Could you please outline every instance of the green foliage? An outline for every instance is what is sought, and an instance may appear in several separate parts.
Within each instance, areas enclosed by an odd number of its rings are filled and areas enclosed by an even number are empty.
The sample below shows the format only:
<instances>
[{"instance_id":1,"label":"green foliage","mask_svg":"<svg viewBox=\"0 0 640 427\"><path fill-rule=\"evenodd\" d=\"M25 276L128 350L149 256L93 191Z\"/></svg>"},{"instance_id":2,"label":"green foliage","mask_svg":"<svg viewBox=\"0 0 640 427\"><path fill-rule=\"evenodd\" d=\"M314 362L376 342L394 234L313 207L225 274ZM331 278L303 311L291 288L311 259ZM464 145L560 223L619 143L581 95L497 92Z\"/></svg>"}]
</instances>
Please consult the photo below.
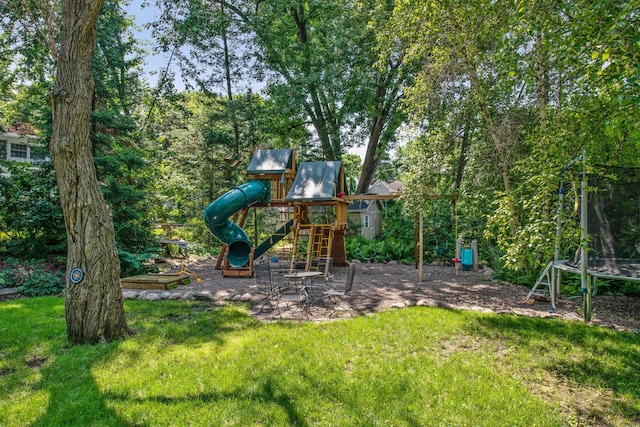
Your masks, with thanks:
<instances>
[{"instance_id":1,"label":"green foliage","mask_svg":"<svg viewBox=\"0 0 640 427\"><path fill-rule=\"evenodd\" d=\"M365 262L383 262L394 261L409 264L413 263L414 255L414 226L413 221L408 219L403 213L401 203L390 201L385 203L381 212L382 218L382 225L381 236L374 240L369 240L359 236L346 238L346 248L348 259L358 259ZM353 234L358 234L357 226L353 228L357 231Z\"/></svg>"},{"instance_id":2,"label":"green foliage","mask_svg":"<svg viewBox=\"0 0 640 427\"><path fill-rule=\"evenodd\" d=\"M383 263L393 261L409 264L413 263L414 249L413 240L409 241L399 238L394 238L370 240L362 237L349 237L344 240L348 259L357 259L366 262L370 262Z\"/></svg>"},{"instance_id":3,"label":"green foliage","mask_svg":"<svg viewBox=\"0 0 640 427\"><path fill-rule=\"evenodd\" d=\"M65 287L66 282L64 265L51 261L31 260L22 261L12 258L0 262L0 278L4 283L1 287L16 287L21 294L28 296L55 295L60 293Z\"/></svg>"},{"instance_id":4,"label":"green foliage","mask_svg":"<svg viewBox=\"0 0 640 427\"><path fill-rule=\"evenodd\" d=\"M121 277L125 277L149 273L150 272L158 272L158 267L154 264L149 264L149 260L158 256L158 252L132 253L118 249L118 254L121 271L120 273Z\"/></svg>"},{"instance_id":5,"label":"green foliage","mask_svg":"<svg viewBox=\"0 0 640 427\"><path fill-rule=\"evenodd\" d=\"M362 160L359 155L355 154L346 154L342 156L342 160L344 169L346 185L347 193L350 194L355 194L357 187L356 180L360 175L362 171Z\"/></svg>"},{"instance_id":6,"label":"green foliage","mask_svg":"<svg viewBox=\"0 0 640 427\"><path fill-rule=\"evenodd\" d=\"M9 172L9 176L0 178L1 183L0 188L0 226L6 233L3 243L6 251L13 256L20 257L30 257L35 253L44 256L51 254L62 254L66 248L66 235L52 164L48 162L40 163L36 169L28 164L12 162L2 162L2 166Z\"/></svg>"},{"instance_id":7,"label":"green foliage","mask_svg":"<svg viewBox=\"0 0 640 427\"><path fill-rule=\"evenodd\" d=\"M401 39L411 46L408 50L411 59L424 65L412 85L406 88L407 100L405 107L420 129L404 149L405 198L411 212L423 211L429 195L459 193L460 232L483 238L484 252L496 271L513 281L518 277L532 278L553 257L557 214L562 212L563 233L560 249L564 256L579 245L575 213L575 186L580 177L574 167L566 168L585 148L589 165L637 165L639 161L637 117L639 113L637 75L637 49L629 49L638 36L632 25L638 19L624 2L602 2L595 7L587 2L570 3L501 3L482 0L463 4L428 2L416 7L411 3L397 3L392 24L395 31L386 41ZM558 186L563 180L567 184L565 206L558 207ZM567 26L566 16L573 17ZM465 28L475 28L471 34Z\"/></svg>"}]
</instances>

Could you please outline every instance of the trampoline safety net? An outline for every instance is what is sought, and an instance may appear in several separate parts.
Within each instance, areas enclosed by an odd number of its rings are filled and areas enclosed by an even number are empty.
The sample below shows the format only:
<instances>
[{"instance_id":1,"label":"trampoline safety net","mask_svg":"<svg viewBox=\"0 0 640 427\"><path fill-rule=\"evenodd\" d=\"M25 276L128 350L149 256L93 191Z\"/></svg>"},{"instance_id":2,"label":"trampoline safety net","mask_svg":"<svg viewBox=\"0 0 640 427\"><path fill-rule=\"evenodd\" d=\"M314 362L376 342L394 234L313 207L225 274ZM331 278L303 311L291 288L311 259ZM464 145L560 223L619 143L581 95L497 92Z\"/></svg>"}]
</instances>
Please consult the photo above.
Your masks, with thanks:
<instances>
[{"instance_id":1,"label":"trampoline safety net","mask_svg":"<svg viewBox=\"0 0 640 427\"><path fill-rule=\"evenodd\" d=\"M630 168L610 168L604 176L589 176L588 209L588 232L589 236L588 247L588 270L604 274L616 276L640 277L640 169ZM580 266L579 251L571 264L576 267Z\"/></svg>"}]
</instances>

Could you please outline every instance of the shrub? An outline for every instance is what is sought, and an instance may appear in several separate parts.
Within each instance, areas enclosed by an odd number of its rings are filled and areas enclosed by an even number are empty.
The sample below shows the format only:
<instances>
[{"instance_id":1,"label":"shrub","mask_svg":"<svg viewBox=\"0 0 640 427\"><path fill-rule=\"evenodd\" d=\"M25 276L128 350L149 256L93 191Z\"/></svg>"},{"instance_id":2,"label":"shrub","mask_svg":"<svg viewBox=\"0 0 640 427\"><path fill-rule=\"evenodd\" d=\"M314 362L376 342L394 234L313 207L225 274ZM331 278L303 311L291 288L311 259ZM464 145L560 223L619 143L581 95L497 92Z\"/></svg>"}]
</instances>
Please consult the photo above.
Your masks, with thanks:
<instances>
[{"instance_id":1,"label":"shrub","mask_svg":"<svg viewBox=\"0 0 640 427\"><path fill-rule=\"evenodd\" d=\"M18 288L19 292L24 295L31 296L51 295L60 293L65 288L65 270L63 266L50 261L35 260L19 261L11 258L4 261L1 266L0 276L5 284L1 286Z\"/></svg>"},{"instance_id":2,"label":"shrub","mask_svg":"<svg viewBox=\"0 0 640 427\"><path fill-rule=\"evenodd\" d=\"M149 273L147 272L157 272L157 266L153 265L154 266L145 265L145 262L158 254L146 252L140 254L136 254L118 249L118 253L121 270L120 276L123 277Z\"/></svg>"},{"instance_id":3,"label":"shrub","mask_svg":"<svg viewBox=\"0 0 640 427\"><path fill-rule=\"evenodd\" d=\"M345 241L347 256L351 259L358 259L365 262L374 262L381 263L391 261L396 261L411 264L413 261L413 242L393 238L370 240L360 237L354 238L346 238Z\"/></svg>"},{"instance_id":4,"label":"shrub","mask_svg":"<svg viewBox=\"0 0 640 427\"><path fill-rule=\"evenodd\" d=\"M3 231L3 245L7 252L15 256L27 257L34 252L44 256L63 253L66 248L65 227L59 200L53 167L51 162L44 162L37 168L33 168L29 165L16 162L3 162L3 166L9 173L9 177L4 177L0 183L0 227Z\"/></svg>"}]
</instances>

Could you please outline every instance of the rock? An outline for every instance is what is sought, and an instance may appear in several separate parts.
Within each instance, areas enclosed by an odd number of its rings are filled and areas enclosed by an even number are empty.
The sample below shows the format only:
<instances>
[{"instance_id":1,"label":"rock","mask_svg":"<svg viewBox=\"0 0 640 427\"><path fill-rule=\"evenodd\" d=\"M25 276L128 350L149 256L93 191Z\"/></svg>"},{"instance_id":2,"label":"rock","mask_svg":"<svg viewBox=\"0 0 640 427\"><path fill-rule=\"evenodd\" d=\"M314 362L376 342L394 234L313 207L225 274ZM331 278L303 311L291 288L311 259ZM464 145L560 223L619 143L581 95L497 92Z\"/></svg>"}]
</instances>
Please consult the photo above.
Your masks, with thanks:
<instances>
[{"instance_id":1,"label":"rock","mask_svg":"<svg viewBox=\"0 0 640 427\"><path fill-rule=\"evenodd\" d=\"M194 292L188 291L190 292L185 292L180 299L183 300L189 300L193 299L194 295Z\"/></svg>"},{"instance_id":2,"label":"rock","mask_svg":"<svg viewBox=\"0 0 640 427\"><path fill-rule=\"evenodd\" d=\"M397 302L390 305L391 308L399 308L397 309L405 308L405 304L402 302Z\"/></svg>"},{"instance_id":3,"label":"rock","mask_svg":"<svg viewBox=\"0 0 640 427\"><path fill-rule=\"evenodd\" d=\"M435 302L435 301L427 299L428 300L422 299L420 299L416 304L417 306L436 307L437 307L437 304Z\"/></svg>"},{"instance_id":4,"label":"rock","mask_svg":"<svg viewBox=\"0 0 640 427\"><path fill-rule=\"evenodd\" d=\"M398 262L394 260L389 261L387 264L390 265L398 265Z\"/></svg>"},{"instance_id":5,"label":"rock","mask_svg":"<svg viewBox=\"0 0 640 427\"><path fill-rule=\"evenodd\" d=\"M193 299L197 300L206 301L212 301L213 299L214 298L210 295L205 293L199 292L193 294Z\"/></svg>"},{"instance_id":6,"label":"rock","mask_svg":"<svg viewBox=\"0 0 640 427\"><path fill-rule=\"evenodd\" d=\"M215 294L215 299L218 301L223 301L231 298L231 294L229 292L225 291L217 291Z\"/></svg>"},{"instance_id":7,"label":"rock","mask_svg":"<svg viewBox=\"0 0 640 427\"><path fill-rule=\"evenodd\" d=\"M156 301L160 300L160 296L158 294L152 293L147 293L149 294L145 295L145 299L149 301Z\"/></svg>"},{"instance_id":8,"label":"rock","mask_svg":"<svg viewBox=\"0 0 640 427\"><path fill-rule=\"evenodd\" d=\"M567 313L562 316L563 319L573 321L584 321L583 316L573 312L569 312L571 313Z\"/></svg>"},{"instance_id":9,"label":"rock","mask_svg":"<svg viewBox=\"0 0 640 427\"><path fill-rule=\"evenodd\" d=\"M138 298L141 299L146 299L146 296L149 294L148 291L144 290L142 291L138 294Z\"/></svg>"},{"instance_id":10,"label":"rock","mask_svg":"<svg viewBox=\"0 0 640 427\"><path fill-rule=\"evenodd\" d=\"M231 301L237 302L241 300L242 296L241 294L236 294L231 297Z\"/></svg>"},{"instance_id":11,"label":"rock","mask_svg":"<svg viewBox=\"0 0 640 427\"><path fill-rule=\"evenodd\" d=\"M351 263L360 264L361 262L361 261L357 259L353 259L350 261Z\"/></svg>"},{"instance_id":12,"label":"rock","mask_svg":"<svg viewBox=\"0 0 640 427\"><path fill-rule=\"evenodd\" d=\"M491 313L495 312L491 309L478 306L472 306L467 310L472 311L484 313Z\"/></svg>"},{"instance_id":13,"label":"rock","mask_svg":"<svg viewBox=\"0 0 640 427\"><path fill-rule=\"evenodd\" d=\"M240 297L240 301L245 302L251 301L252 297L253 296L249 293L245 293Z\"/></svg>"},{"instance_id":14,"label":"rock","mask_svg":"<svg viewBox=\"0 0 640 427\"><path fill-rule=\"evenodd\" d=\"M488 267L485 267L483 273L484 276L486 277L490 277L494 274L494 270Z\"/></svg>"},{"instance_id":15,"label":"rock","mask_svg":"<svg viewBox=\"0 0 640 427\"><path fill-rule=\"evenodd\" d=\"M562 316L561 314L554 312L550 312L546 313L542 313L540 316L542 318L561 318Z\"/></svg>"},{"instance_id":16,"label":"rock","mask_svg":"<svg viewBox=\"0 0 640 427\"><path fill-rule=\"evenodd\" d=\"M137 291L122 291L123 299L137 299L139 294L138 293Z\"/></svg>"},{"instance_id":17,"label":"rock","mask_svg":"<svg viewBox=\"0 0 640 427\"><path fill-rule=\"evenodd\" d=\"M169 299L169 298L171 294L170 292L162 292L159 296L161 300L165 300Z\"/></svg>"},{"instance_id":18,"label":"rock","mask_svg":"<svg viewBox=\"0 0 640 427\"><path fill-rule=\"evenodd\" d=\"M168 299L171 300L177 300L181 298L182 296L182 294L178 293L171 293Z\"/></svg>"},{"instance_id":19,"label":"rock","mask_svg":"<svg viewBox=\"0 0 640 427\"><path fill-rule=\"evenodd\" d=\"M6 288L0 289L0 295L10 295L19 293L18 289L13 287L11 288Z\"/></svg>"},{"instance_id":20,"label":"rock","mask_svg":"<svg viewBox=\"0 0 640 427\"><path fill-rule=\"evenodd\" d=\"M437 307L443 308L451 310L457 310L458 308L456 305L447 303L442 301L438 301L437 303Z\"/></svg>"}]
</instances>

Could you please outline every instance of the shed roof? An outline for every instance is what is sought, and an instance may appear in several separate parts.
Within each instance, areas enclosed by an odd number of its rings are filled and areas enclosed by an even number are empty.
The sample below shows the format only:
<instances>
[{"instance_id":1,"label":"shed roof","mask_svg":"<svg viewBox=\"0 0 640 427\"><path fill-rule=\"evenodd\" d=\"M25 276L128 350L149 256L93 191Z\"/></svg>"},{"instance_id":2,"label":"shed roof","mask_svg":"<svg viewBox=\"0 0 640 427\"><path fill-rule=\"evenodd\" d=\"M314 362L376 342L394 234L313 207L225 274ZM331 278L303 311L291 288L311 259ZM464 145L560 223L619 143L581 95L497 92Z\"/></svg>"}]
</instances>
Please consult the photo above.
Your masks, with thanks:
<instances>
[{"instance_id":1,"label":"shed roof","mask_svg":"<svg viewBox=\"0 0 640 427\"><path fill-rule=\"evenodd\" d=\"M372 207L372 205L375 205L375 200L355 200L348 206L347 210L350 212L356 212L365 211Z\"/></svg>"}]
</instances>

